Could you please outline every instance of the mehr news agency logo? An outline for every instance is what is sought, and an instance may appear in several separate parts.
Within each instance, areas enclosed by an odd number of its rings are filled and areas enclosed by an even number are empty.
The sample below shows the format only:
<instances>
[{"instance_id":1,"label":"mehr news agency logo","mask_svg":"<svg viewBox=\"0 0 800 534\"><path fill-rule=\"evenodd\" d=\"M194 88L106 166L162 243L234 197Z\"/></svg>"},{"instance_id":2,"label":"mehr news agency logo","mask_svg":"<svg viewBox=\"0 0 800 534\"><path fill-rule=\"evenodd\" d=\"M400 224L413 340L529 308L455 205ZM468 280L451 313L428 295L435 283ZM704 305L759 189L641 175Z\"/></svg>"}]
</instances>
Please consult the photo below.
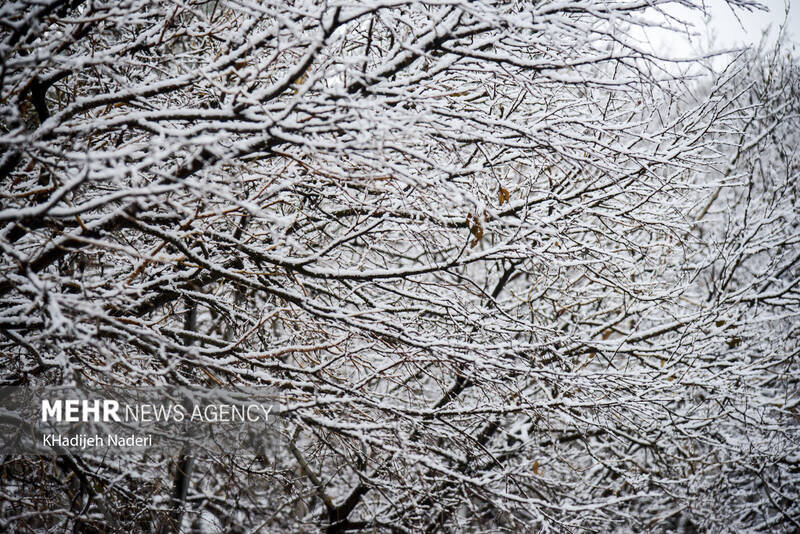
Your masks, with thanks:
<instances>
[{"instance_id":1,"label":"mehr news agency logo","mask_svg":"<svg viewBox=\"0 0 800 534\"><path fill-rule=\"evenodd\" d=\"M59 399L55 400L41 399L41 423L101 423L138 425L153 424L167 425L173 423L227 423L254 424L268 421L273 406L254 403L243 404L223 403L197 404L190 408L181 404L174 403L164 404L155 403L135 404L124 404L112 399ZM42 434L42 445L49 447L63 447L84 449L94 447L152 447L152 434L117 433L64 435L57 433Z\"/></svg>"}]
</instances>

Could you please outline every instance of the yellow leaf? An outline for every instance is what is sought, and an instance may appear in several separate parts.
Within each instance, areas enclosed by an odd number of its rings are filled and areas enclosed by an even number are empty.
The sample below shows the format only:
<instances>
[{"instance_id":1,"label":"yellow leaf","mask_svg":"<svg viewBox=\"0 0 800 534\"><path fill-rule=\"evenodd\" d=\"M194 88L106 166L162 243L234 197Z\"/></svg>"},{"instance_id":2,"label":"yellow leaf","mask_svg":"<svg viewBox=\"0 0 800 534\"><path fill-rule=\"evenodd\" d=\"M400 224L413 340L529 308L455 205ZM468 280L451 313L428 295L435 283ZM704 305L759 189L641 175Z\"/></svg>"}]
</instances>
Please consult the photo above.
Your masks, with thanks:
<instances>
[{"instance_id":1,"label":"yellow leaf","mask_svg":"<svg viewBox=\"0 0 800 534\"><path fill-rule=\"evenodd\" d=\"M539 464L538 460L535 460L532 465L532 470L535 475L538 475L539 473L540 464Z\"/></svg>"}]
</instances>

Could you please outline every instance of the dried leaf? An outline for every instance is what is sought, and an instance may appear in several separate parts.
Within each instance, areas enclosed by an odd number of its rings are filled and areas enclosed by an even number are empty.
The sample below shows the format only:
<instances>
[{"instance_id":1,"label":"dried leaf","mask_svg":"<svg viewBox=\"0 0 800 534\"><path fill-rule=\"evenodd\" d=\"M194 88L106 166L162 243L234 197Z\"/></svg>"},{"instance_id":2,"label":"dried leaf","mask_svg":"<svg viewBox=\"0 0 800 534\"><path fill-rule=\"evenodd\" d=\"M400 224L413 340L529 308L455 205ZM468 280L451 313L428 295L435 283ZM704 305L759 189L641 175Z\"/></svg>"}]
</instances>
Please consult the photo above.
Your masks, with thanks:
<instances>
[{"instance_id":1,"label":"dried leaf","mask_svg":"<svg viewBox=\"0 0 800 534\"><path fill-rule=\"evenodd\" d=\"M475 238L472 243L471 246L473 249L483 237L483 229L480 224L476 222L476 224L472 226L471 231Z\"/></svg>"},{"instance_id":2,"label":"dried leaf","mask_svg":"<svg viewBox=\"0 0 800 534\"><path fill-rule=\"evenodd\" d=\"M471 247L474 248L482 238L484 233L482 225L478 217L474 216L471 213L467 215L466 224L474 238L475 238L471 244Z\"/></svg>"},{"instance_id":3,"label":"dried leaf","mask_svg":"<svg viewBox=\"0 0 800 534\"><path fill-rule=\"evenodd\" d=\"M498 192L498 196L499 204L501 205L508 201L510 196L508 191L504 188L500 187Z\"/></svg>"}]
</instances>

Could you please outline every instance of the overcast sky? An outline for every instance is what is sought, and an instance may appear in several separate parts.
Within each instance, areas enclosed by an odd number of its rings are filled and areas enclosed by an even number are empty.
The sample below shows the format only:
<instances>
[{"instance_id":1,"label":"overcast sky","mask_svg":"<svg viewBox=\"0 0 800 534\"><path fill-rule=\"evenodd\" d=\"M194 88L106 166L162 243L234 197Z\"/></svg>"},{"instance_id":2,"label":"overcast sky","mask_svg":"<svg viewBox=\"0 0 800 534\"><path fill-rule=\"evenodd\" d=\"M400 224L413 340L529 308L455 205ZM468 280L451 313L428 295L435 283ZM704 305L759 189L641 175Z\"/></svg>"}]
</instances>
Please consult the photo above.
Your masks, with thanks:
<instances>
[{"instance_id":1,"label":"overcast sky","mask_svg":"<svg viewBox=\"0 0 800 534\"><path fill-rule=\"evenodd\" d=\"M774 42L780 25L784 22L787 6L789 10L789 16L786 31L795 42L800 36L800 1L785 2L781 0L768 0L764 3L770 7L768 12L759 11L751 12L736 10L736 14L723 0L706 0L710 13L708 28L716 39L717 45L725 47L756 43L760 40L764 31L770 28L769 39Z\"/></svg>"},{"instance_id":2,"label":"overcast sky","mask_svg":"<svg viewBox=\"0 0 800 534\"><path fill-rule=\"evenodd\" d=\"M661 53L667 53L673 57L683 57L696 54L702 51L728 49L757 43L761 40L763 32L769 29L767 42L774 43L777 37L779 26L784 22L787 7L790 8L786 31L791 40L800 44L800 0L761 0L769 7L769 11L750 11L739 9L734 12L724 0L705 0L708 15L705 19L701 13L681 8L671 7L669 12L694 26L696 32L700 34L689 41L672 33L656 31L648 32L647 38L651 41L653 47ZM795 50L800 50L800 46L795 43Z\"/></svg>"}]
</instances>

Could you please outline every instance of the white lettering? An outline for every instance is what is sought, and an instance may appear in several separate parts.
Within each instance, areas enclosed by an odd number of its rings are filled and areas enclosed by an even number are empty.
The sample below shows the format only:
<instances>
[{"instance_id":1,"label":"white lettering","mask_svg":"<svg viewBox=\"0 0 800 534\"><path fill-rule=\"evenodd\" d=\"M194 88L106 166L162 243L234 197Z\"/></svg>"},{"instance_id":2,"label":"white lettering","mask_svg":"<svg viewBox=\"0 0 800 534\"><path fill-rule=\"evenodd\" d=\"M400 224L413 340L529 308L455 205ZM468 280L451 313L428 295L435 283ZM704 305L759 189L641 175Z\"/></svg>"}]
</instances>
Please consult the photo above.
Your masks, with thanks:
<instances>
[{"instance_id":1,"label":"white lettering","mask_svg":"<svg viewBox=\"0 0 800 534\"><path fill-rule=\"evenodd\" d=\"M94 416L95 423L101 419L100 412L101 404L99 400L90 401L85 399L82 402L83 413L82 414L82 421L88 421L90 414Z\"/></svg>"},{"instance_id":2,"label":"white lettering","mask_svg":"<svg viewBox=\"0 0 800 534\"><path fill-rule=\"evenodd\" d=\"M107 422L111 419L117 422L120 422L120 419L118 415L119 405L118 401L112 400L107 400L107 399L103 401L104 421Z\"/></svg>"},{"instance_id":3,"label":"white lettering","mask_svg":"<svg viewBox=\"0 0 800 534\"><path fill-rule=\"evenodd\" d=\"M48 400L44 399L42 401L42 421L46 422L50 416L51 417L60 422L62 415L62 400L57 400L52 403Z\"/></svg>"},{"instance_id":4,"label":"white lettering","mask_svg":"<svg viewBox=\"0 0 800 534\"><path fill-rule=\"evenodd\" d=\"M76 399L71 399L64 401L64 420L68 422L78 422L81 420L79 416L80 408L80 401Z\"/></svg>"}]
</instances>

